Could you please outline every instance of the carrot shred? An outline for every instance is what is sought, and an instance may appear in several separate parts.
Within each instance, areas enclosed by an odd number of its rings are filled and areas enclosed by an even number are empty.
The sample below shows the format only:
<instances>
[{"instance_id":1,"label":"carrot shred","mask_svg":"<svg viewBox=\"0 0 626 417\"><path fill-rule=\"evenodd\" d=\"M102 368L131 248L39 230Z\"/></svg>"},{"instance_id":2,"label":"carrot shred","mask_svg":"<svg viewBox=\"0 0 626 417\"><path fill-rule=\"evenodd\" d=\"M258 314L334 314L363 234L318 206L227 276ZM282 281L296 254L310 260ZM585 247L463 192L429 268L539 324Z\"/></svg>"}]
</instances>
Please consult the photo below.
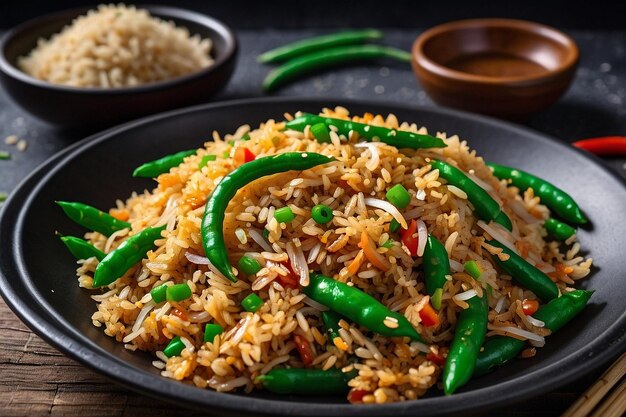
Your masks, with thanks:
<instances>
[{"instance_id":1,"label":"carrot shred","mask_svg":"<svg viewBox=\"0 0 626 417\"><path fill-rule=\"evenodd\" d=\"M364 253L363 251L359 251L359 252L353 260L348 267L348 272L352 275L356 275L359 269L362 264L364 257Z\"/></svg>"},{"instance_id":2,"label":"carrot shred","mask_svg":"<svg viewBox=\"0 0 626 417\"><path fill-rule=\"evenodd\" d=\"M376 248L372 241L369 237L366 231L362 231L361 237L360 246L369 262L380 270L385 271L389 270L391 268L391 264L380 254L376 250Z\"/></svg>"},{"instance_id":3,"label":"carrot shred","mask_svg":"<svg viewBox=\"0 0 626 417\"><path fill-rule=\"evenodd\" d=\"M127 221L129 218L129 211L126 209L121 209L113 208L109 210L109 214L113 217L119 220L123 221Z\"/></svg>"},{"instance_id":4,"label":"carrot shred","mask_svg":"<svg viewBox=\"0 0 626 417\"><path fill-rule=\"evenodd\" d=\"M429 303L425 303L423 307L419 312L420 317L422 321L422 324L426 327L438 326L440 324L440 320L438 314Z\"/></svg>"}]
</instances>

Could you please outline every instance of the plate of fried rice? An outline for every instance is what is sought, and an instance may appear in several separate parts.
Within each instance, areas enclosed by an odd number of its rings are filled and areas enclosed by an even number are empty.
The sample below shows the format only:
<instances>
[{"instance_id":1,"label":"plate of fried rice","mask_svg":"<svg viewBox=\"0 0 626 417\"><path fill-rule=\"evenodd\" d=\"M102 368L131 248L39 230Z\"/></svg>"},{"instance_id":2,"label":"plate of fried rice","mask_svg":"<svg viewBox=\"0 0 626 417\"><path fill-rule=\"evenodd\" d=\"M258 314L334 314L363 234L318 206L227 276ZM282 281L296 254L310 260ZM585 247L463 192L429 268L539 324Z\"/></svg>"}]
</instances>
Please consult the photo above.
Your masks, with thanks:
<instances>
[{"instance_id":1,"label":"plate of fried rice","mask_svg":"<svg viewBox=\"0 0 626 417\"><path fill-rule=\"evenodd\" d=\"M69 356L133 390L187 407L226 413L282 415L434 415L492 408L546 392L603 366L625 349L623 256L626 228L621 212L626 206L625 183L592 157L544 135L493 119L449 110L413 108L359 102L283 99L262 99L194 107L138 120L87 138L56 155L25 180L6 203L0 220L2 249L0 290L8 304L38 335Z\"/></svg>"}]
</instances>

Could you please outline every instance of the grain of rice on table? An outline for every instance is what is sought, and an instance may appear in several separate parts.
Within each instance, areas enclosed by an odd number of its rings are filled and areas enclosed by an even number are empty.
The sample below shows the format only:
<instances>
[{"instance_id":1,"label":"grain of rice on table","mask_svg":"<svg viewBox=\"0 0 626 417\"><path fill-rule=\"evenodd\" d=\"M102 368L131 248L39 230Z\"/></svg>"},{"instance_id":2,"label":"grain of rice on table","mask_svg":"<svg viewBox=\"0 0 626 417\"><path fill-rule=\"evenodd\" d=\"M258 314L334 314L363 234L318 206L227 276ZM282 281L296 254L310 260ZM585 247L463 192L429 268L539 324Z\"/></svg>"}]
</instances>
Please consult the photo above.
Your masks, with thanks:
<instances>
[{"instance_id":1,"label":"grain of rice on table","mask_svg":"<svg viewBox=\"0 0 626 417\"><path fill-rule=\"evenodd\" d=\"M557 269L562 276L552 275L561 293L571 290L568 283L588 275L592 260L579 255L580 244L564 254L556 242L546 243L542 222L527 223L510 205L518 204L539 220L550 214L533 195L522 195L494 177L479 156L460 137L438 134L448 146L440 149L402 150L380 143L373 147L356 146L356 137L340 145L318 143L309 133L284 130L284 122L270 120L249 131L249 141L240 141L248 127L222 137L218 134L179 166L158 177L156 188L118 202L115 210L126 210L134 233L148 226L167 224L163 239L158 240L156 249L95 298L98 306L92 322L128 348L151 352L162 376L221 391L253 391L256 377L276 367L303 367L293 339L298 334L310 343L315 356L312 366L320 369L353 367L359 374L348 383L352 388L366 391L363 402L378 403L418 399L437 382L442 369L421 353L420 344L399 338L385 338L342 319L338 344L329 343L320 316L323 306L303 296L299 290L281 285L282 277L291 272L280 263L289 262L288 249L301 248L310 268L359 288L405 316L422 335L431 350L445 356L454 334L456 316L467 303L454 297L469 290L489 295L489 331L493 334L510 334L512 328L541 341L550 331L535 326L518 313L523 298L535 299L535 294L514 285L510 277L498 271L485 247L485 229L480 227L464 192L446 185L428 165L428 158L444 159L476 177L499 200L514 226L511 233L498 229L522 255L546 265L568 265ZM245 254L258 260L262 268L257 277L241 276L235 283L223 278L213 266L189 262L204 256L199 228L208 195L225 175L237 167L231 156L237 147L246 147L258 157L291 151L316 152L334 157L337 161L305 171L292 171L257 180L242 188L229 204L224 225L225 242L233 266ZM423 327L419 313L427 301L420 258L411 258L399 244L378 250L391 266L385 273L364 259L359 243L363 229L380 246L389 238L400 242L399 235L388 231L393 215L363 203L369 199L384 199L387 188L400 183L411 193L411 203L401 213L424 222L429 233L444 243L452 261L451 281L446 283L437 327ZM153 287L187 282L193 290L192 299L155 305L148 293ZM400 124L396 117L367 114L351 118L360 122L421 133L427 130L405 122ZM97 233L87 233L85 237L100 249L112 250L130 236L124 233L108 238ZM333 208L334 219L320 226L311 219L311 208L320 202ZM83 260L77 272L81 287L91 288L96 259ZM173 336L182 336L187 346L180 355L168 358L161 352ZM296 220L288 224L278 224L273 217L274 209L286 206L295 207ZM483 271L482 280L473 282L461 269L467 259L475 259ZM265 303L254 313L244 311L240 303L253 290ZM205 323L218 323L225 331L211 343L202 342ZM325 117L349 118L346 108L323 109ZM198 170L199 161L207 154L219 156ZM244 230L248 238L240 241L234 231ZM342 247L335 251L326 250L340 239ZM260 234L265 228L270 231L267 242ZM376 151L378 163L370 164ZM489 284L493 290L482 292Z\"/></svg>"},{"instance_id":2,"label":"grain of rice on table","mask_svg":"<svg viewBox=\"0 0 626 417\"><path fill-rule=\"evenodd\" d=\"M130 87L166 80L195 72L211 65L213 61L210 55L212 43L208 38L203 39L198 35L191 36L187 29L151 16L148 11L131 6L110 4L100 6L75 19L71 24L49 39L40 39L36 47L26 56L19 58L18 65L24 72L38 79L53 83L77 87L96 87L107 88Z\"/></svg>"}]
</instances>

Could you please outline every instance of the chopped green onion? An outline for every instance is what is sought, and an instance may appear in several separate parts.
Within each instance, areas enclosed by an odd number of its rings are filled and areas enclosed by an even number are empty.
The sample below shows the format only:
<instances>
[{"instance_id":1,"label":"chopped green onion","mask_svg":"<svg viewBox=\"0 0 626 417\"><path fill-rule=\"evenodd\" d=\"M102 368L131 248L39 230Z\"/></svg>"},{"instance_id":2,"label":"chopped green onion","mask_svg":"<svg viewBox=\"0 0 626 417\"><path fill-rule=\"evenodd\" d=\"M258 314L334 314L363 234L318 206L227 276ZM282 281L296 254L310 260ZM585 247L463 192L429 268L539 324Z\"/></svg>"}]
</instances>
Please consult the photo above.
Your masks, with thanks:
<instances>
[{"instance_id":1,"label":"chopped green onion","mask_svg":"<svg viewBox=\"0 0 626 417\"><path fill-rule=\"evenodd\" d=\"M2 192L0 192L0 202L4 202L7 199L8 195L6 193Z\"/></svg>"},{"instance_id":2,"label":"chopped green onion","mask_svg":"<svg viewBox=\"0 0 626 417\"><path fill-rule=\"evenodd\" d=\"M222 157L226 159L230 157L230 150L226 151L222 154Z\"/></svg>"},{"instance_id":3,"label":"chopped green onion","mask_svg":"<svg viewBox=\"0 0 626 417\"><path fill-rule=\"evenodd\" d=\"M333 213L331 208L327 206L322 204L318 204L312 208L311 214L314 221L319 224L325 224L329 222L334 218Z\"/></svg>"},{"instance_id":4,"label":"chopped green onion","mask_svg":"<svg viewBox=\"0 0 626 417\"><path fill-rule=\"evenodd\" d=\"M230 146L234 146L235 145L235 141L233 140L229 140L228 143Z\"/></svg>"},{"instance_id":5,"label":"chopped green onion","mask_svg":"<svg viewBox=\"0 0 626 417\"><path fill-rule=\"evenodd\" d=\"M176 337L172 338L168 345L164 348L163 353L169 358L173 356L179 356L185 347L185 345L179 336L174 336Z\"/></svg>"},{"instance_id":6,"label":"chopped green onion","mask_svg":"<svg viewBox=\"0 0 626 417\"><path fill-rule=\"evenodd\" d=\"M249 141L250 139L250 137L249 133L247 133L243 135L240 140L245 141Z\"/></svg>"},{"instance_id":7,"label":"chopped green onion","mask_svg":"<svg viewBox=\"0 0 626 417\"><path fill-rule=\"evenodd\" d=\"M238 262L238 269L247 275L253 275L261 270L261 266L259 262L255 259L247 256L242 256Z\"/></svg>"},{"instance_id":8,"label":"chopped green onion","mask_svg":"<svg viewBox=\"0 0 626 417\"><path fill-rule=\"evenodd\" d=\"M209 161L214 161L217 159L216 155L210 154L208 155L204 155L201 160L198 166L199 169L201 169L207 165Z\"/></svg>"},{"instance_id":9,"label":"chopped green onion","mask_svg":"<svg viewBox=\"0 0 626 417\"><path fill-rule=\"evenodd\" d=\"M262 232L262 235L265 240L269 240L269 236L270 232L268 229L264 228Z\"/></svg>"},{"instance_id":10,"label":"chopped green onion","mask_svg":"<svg viewBox=\"0 0 626 417\"><path fill-rule=\"evenodd\" d=\"M154 288L150 291L151 296L153 301L158 304L164 302L166 299L166 295L167 285L164 284Z\"/></svg>"},{"instance_id":11,"label":"chopped green onion","mask_svg":"<svg viewBox=\"0 0 626 417\"><path fill-rule=\"evenodd\" d=\"M392 239L388 239L383 245L380 245L384 248L390 249L391 248L394 246L394 241Z\"/></svg>"},{"instance_id":12,"label":"chopped green onion","mask_svg":"<svg viewBox=\"0 0 626 417\"><path fill-rule=\"evenodd\" d=\"M9 152L5 151L0 151L0 160L6 160L10 159L11 155Z\"/></svg>"},{"instance_id":13,"label":"chopped green onion","mask_svg":"<svg viewBox=\"0 0 626 417\"><path fill-rule=\"evenodd\" d=\"M477 264L474 260L470 260L464 263L464 270L471 276L476 280L480 279L481 274L482 272Z\"/></svg>"},{"instance_id":14,"label":"chopped green onion","mask_svg":"<svg viewBox=\"0 0 626 417\"><path fill-rule=\"evenodd\" d=\"M167 301L176 301L176 302L184 300L190 298L192 294L190 287L185 283L181 284L178 284L167 287L166 292L166 297Z\"/></svg>"},{"instance_id":15,"label":"chopped green onion","mask_svg":"<svg viewBox=\"0 0 626 417\"><path fill-rule=\"evenodd\" d=\"M253 293L252 293L246 297L242 300L241 304L244 309L245 310L249 312L256 312L263 304L263 300L257 295Z\"/></svg>"},{"instance_id":16,"label":"chopped green onion","mask_svg":"<svg viewBox=\"0 0 626 417\"><path fill-rule=\"evenodd\" d=\"M204 336L204 342L209 342L213 343L214 340L216 336L223 333L223 327L218 324L207 323L205 327Z\"/></svg>"},{"instance_id":17,"label":"chopped green onion","mask_svg":"<svg viewBox=\"0 0 626 417\"><path fill-rule=\"evenodd\" d=\"M275 210L274 214L274 218L280 223L289 223L295 219L295 215L290 207L283 207Z\"/></svg>"},{"instance_id":18,"label":"chopped green onion","mask_svg":"<svg viewBox=\"0 0 626 417\"><path fill-rule=\"evenodd\" d=\"M396 232L400 229L400 224L395 218L391 220L389 228L389 232L395 233Z\"/></svg>"},{"instance_id":19,"label":"chopped green onion","mask_svg":"<svg viewBox=\"0 0 626 417\"><path fill-rule=\"evenodd\" d=\"M310 130L313 135L319 143L331 143L331 140L328 127L324 123L321 123L310 126Z\"/></svg>"},{"instance_id":20,"label":"chopped green onion","mask_svg":"<svg viewBox=\"0 0 626 417\"><path fill-rule=\"evenodd\" d=\"M437 288L434 292L430 300L433 307L438 310L441 308L442 298L443 289L441 288Z\"/></svg>"},{"instance_id":21,"label":"chopped green onion","mask_svg":"<svg viewBox=\"0 0 626 417\"><path fill-rule=\"evenodd\" d=\"M397 184L387 191L386 196L387 200L395 206L400 209L405 208L410 203L411 197L405 187L400 184Z\"/></svg>"}]
</instances>

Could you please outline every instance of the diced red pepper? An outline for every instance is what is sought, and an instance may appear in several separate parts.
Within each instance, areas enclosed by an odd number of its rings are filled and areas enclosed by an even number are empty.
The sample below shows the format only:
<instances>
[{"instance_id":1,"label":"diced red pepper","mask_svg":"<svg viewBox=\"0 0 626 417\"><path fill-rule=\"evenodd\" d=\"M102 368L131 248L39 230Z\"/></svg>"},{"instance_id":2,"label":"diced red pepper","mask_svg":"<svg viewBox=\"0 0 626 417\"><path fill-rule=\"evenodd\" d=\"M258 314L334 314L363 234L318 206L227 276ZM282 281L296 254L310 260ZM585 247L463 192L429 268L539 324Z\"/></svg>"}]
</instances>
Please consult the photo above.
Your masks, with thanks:
<instances>
[{"instance_id":1,"label":"diced red pepper","mask_svg":"<svg viewBox=\"0 0 626 417\"><path fill-rule=\"evenodd\" d=\"M579 148L600 156L622 156L626 155L626 137L620 136L608 136L606 137L602 137L586 139L573 142L573 145Z\"/></svg>"},{"instance_id":2,"label":"diced red pepper","mask_svg":"<svg viewBox=\"0 0 626 417\"><path fill-rule=\"evenodd\" d=\"M286 268L290 272L286 276L278 275L276 279L283 287L298 288L299 286L299 277L293 270L289 262L280 262L280 264Z\"/></svg>"},{"instance_id":3,"label":"diced red pepper","mask_svg":"<svg viewBox=\"0 0 626 417\"><path fill-rule=\"evenodd\" d=\"M348 401L352 404L362 403L363 401L363 397L372 393L366 390L352 389L351 389L347 397Z\"/></svg>"},{"instance_id":4,"label":"diced red pepper","mask_svg":"<svg viewBox=\"0 0 626 417\"><path fill-rule=\"evenodd\" d=\"M524 299L522 303L522 309L523 313L527 316L531 316L538 310L539 306L539 302L535 300L532 300Z\"/></svg>"},{"instance_id":5,"label":"diced red pepper","mask_svg":"<svg viewBox=\"0 0 626 417\"><path fill-rule=\"evenodd\" d=\"M438 314L428 302L419 312L422 324L426 327L436 326L440 324L440 320Z\"/></svg>"},{"instance_id":6,"label":"diced red pepper","mask_svg":"<svg viewBox=\"0 0 626 417\"><path fill-rule=\"evenodd\" d=\"M183 309L175 308L172 310L172 314L184 321L188 321L189 319L188 315L186 313Z\"/></svg>"},{"instance_id":7,"label":"diced red pepper","mask_svg":"<svg viewBox=\"0 0 626 417\"><path fill-rule=\"evenodd\" d=\"M236 164L239 165L252 161L256 159L256 155L250 151L250 150L245 147L238 147L235 151L235 153L233 158Z\"/></svg>"},{"instance_id":8,"label":"diced red pepper","mask_svg":"<svg viewBox=\"0 0 626 417\"><path fill-rule=\"evenodd\" d=\"M429 351L426 356L426 359L432 362L441 367L443 367L445 363L445 358L441 355L437 353L437 354L431 351Z\"/></svg>"},{"instance_id":9,"label":"diced red pepper","mask_svg":"<svg viewBox=\"0 0 626 417\"><path fill-rule=\"evenodd\" d=\"M298 351L305 366L309 366L313 362L314 358L313 352L309 343L305 338L300 335L295 335L293 339L296 345Z\"/></svg>"},{"instance_id":10,"label":"diced red pepper","mask_svg":"<svg viewBox=\"0 0 626 417\"><path fill-rule=\"evenodd\" d=\"M408 249L411 256L417 256L417 250L419 241L417 233L417 223L415 219L413 219L406 230L400 229L401 240L405 247Z\"/></svg>"}]
</instances>

